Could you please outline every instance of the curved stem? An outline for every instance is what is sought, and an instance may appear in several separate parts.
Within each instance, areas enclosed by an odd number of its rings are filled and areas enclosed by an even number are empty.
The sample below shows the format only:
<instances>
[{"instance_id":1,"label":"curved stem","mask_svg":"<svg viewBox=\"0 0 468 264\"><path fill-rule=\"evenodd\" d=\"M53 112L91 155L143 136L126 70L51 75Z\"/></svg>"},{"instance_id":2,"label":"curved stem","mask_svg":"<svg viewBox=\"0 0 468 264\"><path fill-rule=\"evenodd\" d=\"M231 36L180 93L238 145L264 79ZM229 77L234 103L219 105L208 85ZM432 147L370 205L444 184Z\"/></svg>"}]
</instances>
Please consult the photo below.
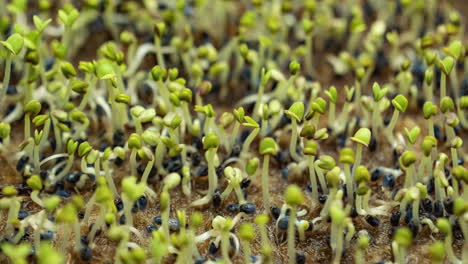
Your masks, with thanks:
<instances>
[{"instance_id":1,"label":"curved stem","mask_svg":"<svg viewBox=\"0 0 468 264\"><path fill-rule=\"evenodd\" d=\"M290 264L294 264L296 263L295 244L295 224L294 224L296 220L296 209L295 207L291 207L290 213L290 217L288 227L288 263Z\"/></svg>"},{"instance_id":2,"label":"curved stem","mask_svg":"<svg viewBox=\"0 0 468 264\"><path fill-rule=\"evenodd\" d=\"M297 128L297 121L293 118L291 119L292 123L292 132L289 149L291 157L297 162L298 162L302 159L301 158L297 153L296 149L298 133Z\"/></svg>"}]
</instances>

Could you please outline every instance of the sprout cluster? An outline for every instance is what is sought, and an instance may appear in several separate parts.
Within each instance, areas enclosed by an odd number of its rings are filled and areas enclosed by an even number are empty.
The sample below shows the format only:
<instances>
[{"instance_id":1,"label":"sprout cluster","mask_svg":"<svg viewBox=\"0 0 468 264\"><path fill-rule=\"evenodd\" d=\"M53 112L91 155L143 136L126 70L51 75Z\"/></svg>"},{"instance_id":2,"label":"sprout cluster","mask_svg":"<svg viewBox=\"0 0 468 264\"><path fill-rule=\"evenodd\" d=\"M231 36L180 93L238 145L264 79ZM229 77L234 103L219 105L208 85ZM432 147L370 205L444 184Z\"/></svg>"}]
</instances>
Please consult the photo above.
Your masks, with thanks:
<instances>
[{"instance_id":1,"label":"sprout cluster","mask_svg":"<svg viewBox=\"0 0 468 264\"><path fill-rule=\"evenodd\" d=\"M313 0L112 0L52 1L0 0L0 214L0 263L108 263L127 264L160 263L408 263L468 263L468 149L463 141L468 141L468 39L466 35L466 15L456 7L464 1L408 0L393 1Z\"/></svg>"}]
</instances>

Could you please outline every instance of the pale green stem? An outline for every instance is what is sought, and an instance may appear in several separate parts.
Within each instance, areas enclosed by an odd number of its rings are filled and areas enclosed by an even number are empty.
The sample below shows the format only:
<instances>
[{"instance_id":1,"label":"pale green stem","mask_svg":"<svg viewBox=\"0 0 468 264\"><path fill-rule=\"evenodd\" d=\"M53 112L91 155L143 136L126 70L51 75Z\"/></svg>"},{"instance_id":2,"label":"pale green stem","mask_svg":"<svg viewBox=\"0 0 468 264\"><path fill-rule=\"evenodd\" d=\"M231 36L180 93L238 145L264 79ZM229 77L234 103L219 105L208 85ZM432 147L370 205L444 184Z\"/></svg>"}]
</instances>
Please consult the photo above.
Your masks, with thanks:
<instances>
[{"instance_id":1,"label":"pale green stem","mask_svg":"<svg viewBox=\"0 0 468 264\"><path fill-rule=\"evenodd\" d=\"M153 159L149 161L148 162L146 166L141 179L141 183L144 183L146 186L147 180L152 169L154 165L154 159Z\"/></svg>"},{"instance_id":2,"label":"pale green stem","mask_svg":"<svg viewBox=\"0 0 468 264\"><path fill-rule=\"evenodd\" d=\"M415 222L415 224L419 226L419 221L420 223L419 216L419 199L415 199L413 202L412 211L413 219Z\"/></svg>"},{"instance_id":3,"label":"pale green stem","mask_svg":"<svg viewBox=\"0 0 468 264\"><path fill-rule=\"evenodd\" d=\"M452 245L452 231L450 230L448 234L446 236L444 241L445 245L445 248L448 258L449 259L451 263L455 263L460 264L462 263L456 256L453 250Z\"/></svg>"},{"instance_id":4,"label":"pale green stem","mask_svg":"<svg viewBox=\"0 0 468 264\"><path fill-rule=\"evenodd\" d=\"M309 156L307 157L308 161L309 173L312 190L312 193L313 201L316 202L318 201L318 191L317 180L316 178L314 164L315 156Z\"/></svg>"},{"instance_id":5,"label":"pale green stem","mask_svg":"<svg viewBox=\"0 0 468 264\"><path fill-rule=\"evenodd\" d=\"M262 103L263 99L263 95L265 88L266 87L262 84L259 85L257 95L257 100L255 103L254 109L252 113L252 118L255 120L257 120L259 115L258 110L260 106Z\"/></svg>"},{"instance_id":6,"label":"pale green stem","mask_svg":"<svg viewBox=\"0 0 468 264\"><path fill-rule=\"evenodd\" d=\"M293 118L291 119L292 125L292 133L290 141L290 145L289 149L291 157L297 162L298 162L302 159L301 158L297 153L296 149L298 133L297 128L297 121Z\"/></svg>"},{"instance_id":7,"label":"pale green stem","mask_svg":"<svg viewBox=\"0 0 468 264\"><path fill-rule=\"evenodd\" d=\"M418 176L417 178L420 183L423 179L424 175L426 171L427 165L428 167L429 157L424 155L423 156L421 162L418 168Z\"/></svg>"},{"instance_id":8,"label":"pale green stem","mask_svg":"<svg viewBox=\"0 0 468 264\"><path fill-rule=\"evenodd\" d=\"M163 161L166 150L166 148L163 142L161 141L160 141L157 146L155 150L155 165L158 170L158 174L163 175L164 175L167 173L163 165Z\"/></svg>"},{"instance_id":9,"label":"pale green stem","mask_svg":"<svg viewBox=\"0 0 468 264\"><path fill-rule=\"evenodd\" d=\"M356 195L356 210L359 215L365 215L366 213L362 206L363 206L363 195Z\"/></svg>"},{"instance_id":10,"label":"pale green stem","mask_svg":"<svg viewBox=\"0 0 468 264\"><path fill-rule=\"evenodd\" d=\"M122 196L122 201L124 205L125 224L127 226L133 227L133 218L132 211L133 203L124 193ZM163 213L164 215L164 212ZM164 221L163 222L164 224Z\"/></svg>"},{"instance_id":11,"label":"pale green stem","mask_svg":"<svg viewBox=\"0 0 468 264\"><path fill-rule=\"evenodd\" d=\"M182 102L183 113L184 119L186 123L188 131L191 132L192 132L192 120L191 115L189 109L189 107L187 102Z\"/></svg>"},{"instance_id":12,"label":"pale green stem","mask_svg":"<svg viewBox=\"0 0 468 264\"><path fill-rule=\"evenodd\" d=\"M262 119L261 134L262 137L265 137L267 134L268 123L268 119Z\"/></svg>"},{"instance_id":13,"label":"pale green stem","mask_svg":"<svg viewBox=\"0 0 468 264\"><path fill-rule=\"evenodd\" d=\"M392 141L393 141L393 131L399 116L399 111L395 109L393 113L392 118L387 128L387 131L390 138L388 139Z\"/></svg>"},{"instance_id":14,"label":"pale green stem","mask_svg":"<svg viewBox=\"0 0 468 264\"><path fill-rule=\"evenodd\" d=\"M37 227L34 231L34 246L35 248L39 248L40 242L40 235L41 231L43 228L44 222L47 216L46 216L47 214L45 210L43 210L43 211L39 213L41 214L40 216L39 223Z\"/></svg>"},{"instance_id":15,"label":"pale green stem","mask_svg":"<svg viewBox=\"0 0 468 264\"><path fill-rule=\"evenodd\" d=\"M74 159L74 153L71 155L70 155L67 161L65 168L56 176L55 176L51 182L51 184L54 184L59 181L69 172L73 165Z\"/></svg>"},{"instance_id":16,"label":"pale green stem","mask_svg":"<svg viewBox=\"0 0 468 264\"><path fill-rule=\"evenodd\" d=\"M457 149L452 147L451 149L452 163L452 167L454 168L458 166L458 156Z\"/></svg>"},{"instance_id":17,"label":"pale green stem","mask_svg":"<svg viewBox=\"0 0 468 264\"><path fill-rule=\"evenodd\" d=\"M255 128L249 135L244 142L242 148L242 153L246 153L249 152L251 143L252 143L255 138L259 132L260 130L259 128Z\"/></svg>"},{"instance_id":18,"label":"pale green stem","mask_svg":"<svg viewBox=\"0 0 468 264\"><path fill-rule=\"evenodd\" d=\"M102 225L105 219L106 211L104 206L102 205L100 205L100 211L97 218L94 223L92 227L90 232L87 237L87 240L91 243L93 242L96 235L96 233L98 230Z\"/></svg>"},{"instance_id":19,"label":"pale green stem","mask_svg":"<svg viewBox=\"0 0 468 264\"><path fill-rule=\"evenodd\" d=\"M355 172L357 167L360 166L361 161L362 157L362 144L358 143L357 144L356 151L355 162L352 170L352 174L351 176L353 180L355 177Z\"/></svg>"},{"instance_id":20,"label":"pale green stem","mask_svg":"<svg viewBox=\"0 0 468 264\"><path fill-rule=\"evenodd\" d=\"M228 153L230 153L231 152L234 145L235 144L238 133L240 127L240 123L236 120L234 126L234 127L231 134L230 143L230 147Z\"/></svg>"},{"instance_id":21,"label":"pale green stem","mask_svg":"<svg viewBox=\"0 0 468 264\"><path fill-rule=\"evenodd\" d=\"M338 229L335 235L336 235L336 242L335 255L333 263L335 264L339 264L341 262L341 258L343 249L343 229L341 225L340 225L336 227Z\"/></svg>"},{"instance_id":22,"label":"pale green stem","mask_svg":"<svg viewBox=\"0 0 468 264\"><path fill-rule=\"evenodd\" d=\"M5 61L5 69L3 82L2 89L0 93L0 104L3 105L3 98L6 96L9 83L10 79L11 71L12 60L13 58L11 54L8 54Z\"/></svg>"},{"instance_id":23,"label":"pale green stem","mask_svg":"<svg viewBox=\"0 0 468 264\"><path fill-rule=\"evenodd\" d=\"M27 140L30 136L31 135L30 132L30 113L26 113L24 117L24 140Z\"/></svg>"},{"instance_id":24,"label":"pale green stem","mask_svg":"<svg viewBox=\"0 0 468 264\"><path fill-rule=\"evenodd\" d=\"M433 137L435 137L434 128L432 115L430 118L429 116L428 123L429 135Z\"/></svg>"},{"instance_id":25,"label":"pale green stem","mask_svg":"<svg viewBox=\"0 0 468 264\"><path fill-rule=\"evenodd\" d=\"M329 110L328 121L328 125L330 128L335 121L336 123L335 117L336 107L335 103L331 102L330 105Z\"/></svg>"},{"instance_id":26,"label":"pale green stem","mask_svg":"<svg viewBox=\"0 0 468 264\"><path fill-rule=\"evenodd\" d=\"M78 221L75 221L73 224L74 233L75 243L75 252L80 252L81 246L81 231L80 226Z\"/></svg>"},{"instance_id":27,"label":"pale green stem","mask_svg":"<svg viewBox=\"0 0 468 264\"><path fill-rule=\"evenodd\" d=\"M223 231L222 236L221 248L223 260L225 264L230 264L231 262L229 256L229 232Z\"/></svg>"},{"instance_id":28,"label":"pale green stem","mask_svg":"<svg viewBox=\"0 0 468 264\"><path fill-rule=\"evenodd\" d=\"M109 165L107 160L103 161L103 166L106 180L110 189L115 197L119 197L120 196L117 191L114 181L111 174L110 173Z\"/></svg>"},{"instance_id":29,"label":"pale green stem","mask_svg":"<svg viewBox=\"0 0 468 264\"><path fill-rule=\"evenodd\" d=\"M322 219L326 219L326 218L329 214L330 205L331 203L335 198L336 193L337 191L336 187L331 187L330 190L330 192L324 205L320 213L320 217L322 217Z\"/></svg>"},{"instance_id":30,"label":"pale green stem","mask_svg":"<svg viewBox=\"0 0 468 264\"><path fill-rule=\"evenodd\" d=\"M96 193L93 193L93 194L89 200L88 201L86 205L85 212L85 214L81 222L82 224L86 224L91 214L96 198Z\"/></svg>"},{"instance_id":31,"label":"pale green stem","mask_svg":"<svg viewBox=\"0 0 468 264\"><path fill-rule=\"evenodd\" d=\"M165 69L166 68L164 59L163 54L161 50L161 39L157 36L156 35L154 40L155 42L155 48L157 59L158 65Z\"/></svg>"},{"instance_id":32,"label":"pale green stem","mask_svg":"<svg viewBox=\"0 0 468 264\"><path fill-rule=\"evenodd\" d=\"M406 172L405 179L404 187L406 187L407 188L412 186L416 184L415 183L413 172L414 165L410 165L405 171Z\"/></svg>"},{"instance_id":33,"label":"pale green stem","mask_svg":"<svg viewBox=\"0 0 468 264\"><path fill-rule=\"evenodd\" d=\"M6 237L12 237L14 230L13 226L11 221L17 217L21 205L20 203L16 198L12 198L12 201L9 208L8 213L6 225L5 229Z\"/></svg>"},{"instance_id":34,"label":"pale green stem","mask_svg":"<svg viewBox=\"0 0 468 264\"><path fill-rule=\"evenodd\" d=\"M42 201L39 196L39 190L33 190L30 195L32 201L33 201L38 205L42 207L44 207L44 205Z\"/></svg>"},{"instance_id":35,"label":"pale green stem","mask_svg":"<svg viewBox=\"0 0 468 264\"><path fill-rule=\"evenodd\" d=\"M291 207L290 213L290 217L288 227L288 263L290 264L294 264L296 263L295 244L295 230L296 214L296 209L295 207Z\"/></svg>"},{"instance_id":36,"label":"pale green stem","mask_svg":"<svg viewBox=\"0 0 468 264\"><path fill-rule=\"evenodd\" d=\"M262 185L262 192L263 198L264 212L268 213L270 206L269 186L269 180L268 182L269 172L269 163L270 155L265 155L264 158L262 170L262 181L261 179Z\"/></svg>"},{"instance_id":37,"label":"pale green stem","mask_svg":"<svg viewBox=\"0 0 468 264\"><path fill-rule=\"evenodd\" d=\"M362 207L366 214L368 214L370 212L369 205L369 201L371 196L371 192L369 189L366 194L364 196L362 202Z\"/></svg>"},{"instance_id":38,"label":"pale green stem","mask_svg":"<svg viewBox=\"0 0 468 264\"><path fill-rule=\"evenodd\" d=\"M440 100L446 96L446 77L448 77L444 74L446 73L441 73L440 88L440 96L439 100Z\"/></svg>"},{"instance_id":39,"label":"pale green stem","mask_svg":"<svg viewBox=\"0 0 468 264\"><path fill-rule=\"evenodd\" d=\"M34 155L33 154L34 160L34 171L37 175L40 171L40 162L39 151L39 147L38 145L34 145L33 149Z\"/></svg>"},{"instance_id":40,"label":"pale green stem","mask_svg":"<svg viewBox=\"0 0 468 264\"><path fill-rule=\"evenodd\" d=\"M317 166L319 161L318 160L314 162L315 168L315 170L318 176L319 181L322 191L324 194L328 192L328 187L327 187L324 174L321 168Z\"/></svg>"},{"instance_id":41,"label":"pale green stem","mask_svg":"<svg viewBox=\"0 0 468 264\"><path fill-rule=\"evenodd\" d=\"M132 148L130 158L130 163L131 175L136 176L137 174L137 172L136 167L137 167L136 163L137 150Z\"/></svg>"},{"instance_id":42,"label":"pale green stem","mask_svg":"<svg viewBox=\"0 0 468 264\"><path fill-rule=\"evenodd\" d=\"M347 195L348 204L352 205L354 202L354 182L352 178L351 177L351 172L350 165L346 163L344 165L344 172L346 177L346 181Z\"/></svg>"},{"instance_id":43,"label":"pale green stem","mask_svg":"<svg viewBox=\"0 0 468 264\"><path fill-rule=\"evenodd\" d=\"M314 75L313 63L313 39L312 34L308 34L307 33L305 42L307 51L305 55L305 67L307 72L310 76Z\"/></svg>"},{"instance_id":44,"label":"pale green stem","mask_svg":"<svg viewBox=\"0 0 468 264\"><path fill-rule=\"evenodd\" d=\"M355 91L354 98L355 98L353 103L355 103L359 104L361 99L361 86L360 82L356 80L355 83ZM361 107L360 108L358 104L358 107L355 109L358 111L360 111Z\"/></svg>"},{"instance_id":45,"label":"pale green stem","mask_svg":"<svg viewBox=\"0 0 468 264\"><path fill-rule=\"evenodd\" d=\"M42 148L47 140L50 132L50 125L51 123L50 116L45 123L43 127L43 135L39 144L39 148Z\"/></svg>"},{"instance_id":46,"label":"pale green stem","mask_svg":"<svg viewBox=\"0 0 468 264\"><path fill-rule=\"evenodd\" d=\"M320 119L320 114L317 112L316 111L313 115L313 117L311 123L316 129L318 127L319 117Z\"/></svg>"},{"instance_id":47,"label":"pale green stem","mask_svg":"<svg viewBox=\"0 0 468 264\"><path fill-rule=\"evenodd\" d=\"M144 132L143 131L142 125L140 121L137 117L134 117L134 122L136 133L140 135Z\"/></svg>"},{"instance_id":48,"label":"pale green stem","mask_svg":"<svg viewBox=\"0 0 468 264\"><path fill-rule=\"evenodd\" d=\"M83 111L86 106L88 103L90 96L93 92L95 88L97 80L97 78L93 77L92 78L90 82L90 85L88 89L82 99L79 106L78 105L78 110Z\"/></svg>"},{"instance_id":49,"label":"pale green stem","mask_svg":"<svg viewBox=\"0 0 468 264\"><path fill-rule=\"evenodd\" d=\"M60 128L58 126L59 121L56 118L52 117L53 119L53 124L54 134L56 142L56 148L55 152L58 153L60 153L62 149L62 141Z\"/></svg>"},{"instance_id":50,"label":"pale green stem","mask_svg":"<svg viewBox=\"0 0 468 264\"><path fill-rule=\"evenodd\" d=\"M207 151L208 152L206 156L207 156L208 167L209 185L208 195L210 195L212 197L218 185L217 180L218 180L217 177L214 164L215 154L216 156L216 149L214 148L212 148Z\"/></svg>"}]
</instances>

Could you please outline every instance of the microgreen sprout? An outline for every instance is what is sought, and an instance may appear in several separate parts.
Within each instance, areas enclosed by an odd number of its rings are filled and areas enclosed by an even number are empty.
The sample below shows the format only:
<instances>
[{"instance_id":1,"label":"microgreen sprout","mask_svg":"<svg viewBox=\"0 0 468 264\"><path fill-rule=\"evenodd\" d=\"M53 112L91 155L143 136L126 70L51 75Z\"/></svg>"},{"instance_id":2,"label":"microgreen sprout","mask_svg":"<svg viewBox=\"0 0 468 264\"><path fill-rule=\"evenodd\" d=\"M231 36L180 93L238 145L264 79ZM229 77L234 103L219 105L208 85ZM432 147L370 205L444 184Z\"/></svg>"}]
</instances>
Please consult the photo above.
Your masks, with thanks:
<instances>
[{"instance_id":1,"label":"microgreen sprout","mask_svg":"<svg viewBox=\"0 0 468 264\"><path fill-rule=\"evenodd\" d=\"M133 217L131 211L132 206L133 202L142 196L145 190L146 185L143 183L136 184L136 179L134 176L130 176L125 178L122 182L122 198L124 205L124 211L126 219L126 225L129 226L133 226Z\"/></svg>"},{"instance_id":2,"label":"microgreen sprout","mask_svg":"<svg viewBox=\"0 0 468 264\"><path fill-rule=\"evenodd\" d=\"M175 173L171 173L164 178L164 186L163 190L160 195L160 207L162 215L162 228L163 232L166 237L166 239L169 239L169 224L170 202L170 196L169 191L175 187L180 183L181 179L179 174Z\"/></svg>"},{"instance_id":3,"label":"microgreen sprout","mask_svg":"<svg viewBox=\"0 0 468 264\"><path fill-rule=\"evenodd\" d=\"M442 72L440 82L440 98L444 98L445 97L447 93L446 88L446 80L447 76L449 76L451 72L454 67L455 62L453 58L453 57L448 56L443 59L437 61L438 66L441 70Z\"/></svg>"},{"instance_id":4,"label":"microgreen sprout","mask_svg":"<svg viewBox=\"0 0 468 264\"><path fill-rule=\"evenodd\" d=\"M354 163L352 177L354 177L355 172L356 168L360 165L362 157L362 147L364 146L368 147L369 144L371 139L372 134L370 130L367 128L360 128L354 135L351 139L352 141L357 143L355 154L355 161Z\"/></svg>"},{"instance_id":5,"label":"microgreen sprout","mask_svg":"<svg viewBox=\"0 0 468 264\"><path fill-rule=\"evenodd\" d=\"M405 171L405 181L404 186L407 188L415 185L417 180L416 177L416 173L414 163L415 163L417 158L413 151L406 151L401 155L400 159L400 163L402 167Z\"/></svg>"},{"instance_id":6,"label":"microgreen sprout","mask_svg":"<svg viewBox=\"0 0 468 264\"><path fill-rule=\"evenodd\" d=\"M313 201L317 203L319 197L318 190L317 179L315 173L314 161L316 156L317 156L317 147L318 149L316 142L312 140L308 140L304 148L304 153L307 157L307 161L309 169L309 175L312 189L312 193Z\"/></svg>"},{"instance_id":7,"label":"microgreen sprout","mask_svg":"<svg viewBox=\"0 0 468 264\"><path fill-rule=\"evenodd\" d=\"M327 185L330 191L325 204L321 211L320 216L323 220L324 219L328 216L331 202L335 199L336 194L338 190L338 186L340 182L340 173L341 171L339 167L335 166L334 168L327 172L326 177Z\"/></svg>"},{"instance_id":8,"label":"microgreen sprout","mask_svg":"<svg viewBox=\"0 0 468 264\"><path fill-rule=\"evenodd\" d=\"M253 225L249 223L242 223L239 228L239 237L241 238L243 247L244 259L244 263L248 263L250 262L251 254L251 244L255 238L255 231Z\"/></svg>"},{"instance_id":9,"label":"microgreen sprout","mask_svg":"<svg viewBox=\"0 0 468 264\"><path fill-rule=\"evenodd\" d=\"M407 228L406 227L402 227L402 228L397 229L394 236L394 240L392 243L392 247L394 258L397 263L406 263L407 252L409 246L411 245L413 238L411 231Z\"/></svg>"},{"instance_id":10,"label":"microgreen sprout","mask_svg":"<svg viewBox=\"0 0 468 264\"><path fill-rule=\"evenodd\" d=\"M343 247L343 230L346 223L347 210L344 211L342 201L338 199L334 200L330 206L330 215L332 223L331 228L331 235L330 244L334 254L333 263L337 264L340 263Z\"/></svg>"},{"instance_id":11,"label":"microgreen sprout","mask_svg":"<svg viewBox=\"0 0 468 264\"><path fill-rule=\"evenodd\" d=\"M364 261L363 252L368 246L370 241L370 237L366 234L361 234L358 238L358 244L356 249L355 258L355 262L359 264L365 263Z\"/></svg>"},{"instance_id":12,"label":"microgreen sprout","mask_svg":"<svg viewBox=\"0 0 468 264\"><path fill-rule=\"evenodd\" d=\"M358 214L362 215L366 215L369 210L368 205L368 203L370 195L370 189L367 184L370 180L371 177L369 172L367 168L366 167L361 165L357 167L355 173L354 178L358 186L356 190L356 210Z\"/></svg>"},{"instance_id":13,"label":"microgreen sprout","mask_svg":"<svg viewBox=\"0 0 468 264\"><path fill-rule=\"evenodd\" d=\"M271 76L271 72L267 71L263 68L261 72L261 81L260 85L258 89L257 99L254 107L253 114L253 118L256 119L259 117L258 112L263 101L263 96L265 87L267 84Z\"/></svg>"},{"instance_id":14,"label":"microgreen sprout","mask_svg":"<svg viewBox=\"0 0 468 264\"><path fill-rule=\"evenodd\" d=\"M262 248L261 249L263 260L267 263L271 263L271 255L272 251L270 242L268 238L267 227L267 223L269 222L269 218L267 214L261 214L255 217L255 222L258 226L260 230Z\"/></svg>"},{"instance_id":15,"label":"microgreen sprout","mask_svg":"<svg viewBox=\"0 0 468 264\"><path fill-rule=\"evenodd\" d=\"M444 243L440 241L437 241L433 243L429 249L430 256L431 256L432 263L438 264L439 263L443 263L444 260L446 256L445 248L444 247Z\"/></svg>"},{"instance_id":16,"label":"microgreen sprout","mask_svg":"<svg viewBox=\"0 0 468 264\"><path fill-rule=\"evenodd\" d=\"M237 168L233 168L229 166L227 166L224 170L224 174L228 181L229 182L227 187L223 192L221 195L221 199L224 200L228 197L230 193L231 193L233 189L237 197L239 204L241 204L245 203L244 195L243 194L240 185L243 179L241 170Z\"/></svg>"},{"instance_id":17,"label":"microgreen sprout","mask_svg":"<svg viewBox=\"0 0 468 264\"><path fill-rule=\"evenodd\" d=\"M424 117L428 122L429 135L433 137L435 136L434 128L433 117L434 116L437 114L438 110L437 106L435 105L431 102L425 102L423 106L423 113Z\"/></svg>"},{"instance_id":18,"label":"microgreen sprout","mask_svg":"<svg viewBox=\"0 0 468 264\"><path fill-rule=\"evenodd\" d=\"M335 166L336 162L335 162L334 158L328 155L321 155L319 159L315 161L315 172L317 172L318 177L322 192L326 193L328 190L324 173L325 172L332 170Z\"/></svg>"},{"instance_id":19,"label":"microgreen sprout","mask_svg":"<svg viewBox=\"0 0 468 264\"><path fill-rule=\"evenodd\" d=\"M8 243L2 243L1 248L3 253L10 258L13 264L26 264L27 262L27 258L31 250L30 246L28 244L24 243L15 246L15 245Z\"/></svg>"},{"instance_id":20,"label":"microgreen sprout","mask_svg":"<svg viewBox=\"0 0 468 264\"><path fill-rule=\"evenodd\" d=\"M452 243L453 237L451 224L450 223L447 219L443 218L439 218L438 220L437 218L437 226L440 231L445 235L444 243L445 249L445 251L449 260L453 263L462 263L462 261L461 261L456 257L452 247Z\"/></svg>"},{"instance_id":21,"label":"microgreen sprout","mask_svg":"<svg viewBox=\"0 0 468 264\"><path fill-rule=\"evenodd\" d=\"M318 97L310 104L310 108L308 113L307 113L305 117L307 120L311 119L311 123L315 128L316 126L317 129L320 116L321 115L325 114L326 106L326 102L323 98L319 97Z\"/></svg>"},{"instance_id":22,"label":"microgreen sprout","mask_svg":"<svg viewBox=\"0 0 468 264\"><path fill-rule=\"evenodd\" d=\"M354 204L354 181L351 176L351 166L355 161L354 153L352 149L348 148L345 148L340 151L339 161L344 164L344 171L346 179L347 200L350 205Z\"/></svg>"},{"instance_id":23,"label":"microgreen sprout","mask_svg":"<svg viewBox=\"0 0 468 264\"><path fill-rule=\"evenodd\" d=\"M249 116L245 116L244 118L245 122L241 125L247 126L245 127L253 128L249 135L245 140L242 146L242 150L240 156L241 157L245 157L250 149L250 146L253 141L260 131L260 127L258 123L250 117Z\"/></svg>"}]
</instances>

